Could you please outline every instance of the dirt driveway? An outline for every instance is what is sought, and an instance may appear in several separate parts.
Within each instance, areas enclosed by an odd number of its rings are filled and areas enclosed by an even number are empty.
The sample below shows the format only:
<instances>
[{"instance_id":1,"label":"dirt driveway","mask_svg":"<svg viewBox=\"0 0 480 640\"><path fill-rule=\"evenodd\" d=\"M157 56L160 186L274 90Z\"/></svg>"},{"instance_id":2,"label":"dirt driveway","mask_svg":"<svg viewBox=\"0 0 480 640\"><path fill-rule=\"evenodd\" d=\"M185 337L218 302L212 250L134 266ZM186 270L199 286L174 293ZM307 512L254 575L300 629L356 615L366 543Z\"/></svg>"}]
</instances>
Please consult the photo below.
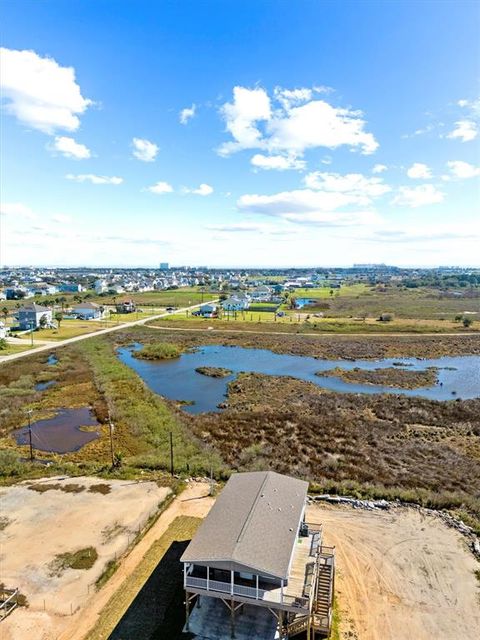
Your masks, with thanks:
<instances>
[{"instance_id":1,"label":"dirt driveway","mask_svg":"<svg viewBox=\"0 0 480 640\"><path fill-rule=\"evenodd\" d=\"M449 528L438 518L410 508L395 508L388 512L353 509L348 506L325 506L313 505L307 510L307 521L323 524L325 544L336 546L337 569L335 590L340 607L342 639L375 640L476 640L480 637L480 584L473 573L480 565L466 547L465 539L456 531Z\"/></svg>"}]
</instances>

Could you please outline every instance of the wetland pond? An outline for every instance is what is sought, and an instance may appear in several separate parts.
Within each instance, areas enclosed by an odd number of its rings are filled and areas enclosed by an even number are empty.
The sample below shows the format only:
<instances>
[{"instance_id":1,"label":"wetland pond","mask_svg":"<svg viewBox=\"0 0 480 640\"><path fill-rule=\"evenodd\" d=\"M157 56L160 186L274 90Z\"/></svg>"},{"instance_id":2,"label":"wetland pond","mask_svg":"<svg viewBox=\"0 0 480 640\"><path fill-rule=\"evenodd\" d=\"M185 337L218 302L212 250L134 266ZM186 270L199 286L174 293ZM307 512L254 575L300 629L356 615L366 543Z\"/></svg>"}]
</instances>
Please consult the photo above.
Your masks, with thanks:
<instances>
[{"instance_id":1,"label":"wetland pond","mask_svg":"<svg viewBox=\"0 0 480 640\"><path fill-rule=\"evenodd\" d=\"M83 427L98 427L99 423L88 406L74 409L59 409L56 414L51 418L36 421L31 423L32 445L34 449L48 452L63 453L77 451L86 444L99 437L99 432L90 430L83 430ZM28 425L13 431L13 435L18 445L29 445L29 430Z\"/></svg>"},{"instance_id":2,"label":"wetland pond","mask_svg":"<svg viewBox=\"0 0 480 640\"><path fill-rule=\"evenodd\" d=\"M215 345L203 346L183 354L179 358L167 360L146 360L137 358L132 354L143 347L137 343L117 349L119 359L134 370L154 392L173 400L189 403L182 408L189 413L219 411L218 405L225 401L228 385L241 372L249 372L275 376L288 376L310 382L322 388L341 393L390 393L423 397L433 400L469 399L480 397L480 356L469 356L443 357L434 359L396 358L377 360L323 360L310 357L279 354L267 350ZM368 371L393 367L413 371L424 371L432 367L437 369L437 382L431 386L413 389L396 388L388 386L347 382L336 376L326 377L316 374L338 368L349 371L357 368ZM211 367L231 370L232 374L219 378L202 375L195 370L199 367Z\"/></svg>"}]
</instances>

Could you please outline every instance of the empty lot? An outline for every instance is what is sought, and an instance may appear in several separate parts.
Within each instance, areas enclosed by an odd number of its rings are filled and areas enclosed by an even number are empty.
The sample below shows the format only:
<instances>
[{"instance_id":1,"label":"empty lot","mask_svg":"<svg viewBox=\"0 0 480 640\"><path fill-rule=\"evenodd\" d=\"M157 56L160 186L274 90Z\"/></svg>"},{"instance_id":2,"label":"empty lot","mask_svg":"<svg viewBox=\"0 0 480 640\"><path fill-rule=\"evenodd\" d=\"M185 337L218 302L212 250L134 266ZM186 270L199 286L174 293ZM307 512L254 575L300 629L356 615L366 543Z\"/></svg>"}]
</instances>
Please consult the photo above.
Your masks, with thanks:
<instances>
[{"instance_id":1,"label":"empty lot","mask_svg":"<svg viewBox=\"0 0 480 640\"><path fill-rule=\"evenodd\" d=\"M28 637L44 640L53 640L69 621L72 613L83 607L90 595L95 592L95 583L105 570L106 565L124 552L139 530L167 496L169 489L158 487L155 482L105 481L94 478L78 477L35 481L1 489L0 495L4 528L1 532L2 581L9 587L18 587L28 600L29 608L15 610L2 624L2 640L22 640ZM65 560L59 561L60 554L72 554L87 548L94 549L98 557L90 568L73 569L65 565Z\"/></svg>"},{"instance_id":2,"label":"empty lot","mask_svg":"<svg viewBox=\"0 0 480 640\"><path fill-rule=\"evenodd\" d=\"M333 507L313 505L307 510L307 521L323 524L325 545L336 545L337 565L336 594L341 614L341 639L376 640L476 640L480 637L480 585L474 573L480 566L467 548L465 540L459 533L445 525L438 517L411 508L395 508L388 512L366 511L338 506Z\"/></svg>"}]
</instances>

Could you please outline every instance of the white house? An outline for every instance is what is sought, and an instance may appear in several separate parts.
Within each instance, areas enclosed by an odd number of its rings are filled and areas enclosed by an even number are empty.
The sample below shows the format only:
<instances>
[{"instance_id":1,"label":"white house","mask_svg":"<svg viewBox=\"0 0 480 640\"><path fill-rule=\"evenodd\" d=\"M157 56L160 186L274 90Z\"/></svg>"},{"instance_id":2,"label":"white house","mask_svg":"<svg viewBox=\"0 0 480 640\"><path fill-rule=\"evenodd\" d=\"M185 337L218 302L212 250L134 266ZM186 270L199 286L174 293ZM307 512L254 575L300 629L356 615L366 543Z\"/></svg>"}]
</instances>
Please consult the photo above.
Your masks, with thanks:
<instances>
[{"instance_id":1,"label":"white house","mask_svg":"<svg viewBox=\"0 0 480 640\"><path fill-rule=\"evenodd\" d=\"M217 305L215 304L205 304L200 307L200 308L198 312L198 315L209 318L214 317L217 313Z\"/></svg>"},{"instance_id":2,"label":"white house","mask_svg":"<svg viewBox=\"0 0 480 640\"><path fill-rule=\"evenodd\" d=\"M94 286L95 292L98 294L106 292L108 288L107 285L106 281L102 279L100 279L95 281Z\"/></svg>"},{"instance_id":3,"label":"white house","mask_svg":"<svg viewBox=\"0 0 480 640\"><path fill-rule=\"evenodd\" d=\"M4 323L0 321L0 339L2 339L6 338L7 334L8 334L9 330L5 325Z\"/></svg>"},{"instance_id":4,"label":"white house","mask_svg":"<svg viewBox=\"0 0 480 640\"><path fill-rule=\"evenodd\" d=\"M244 297L240 298L240 297L233 296L228 298L222 302L222 308L226 311L242 311L248 309L249 305L249 301L248 297Z\"/></svg>"},{"instance_id":5,"label":"white house","mask_svg":"<svg viewBox=\"0 0 480 640\"><path fill-rule=\"evenodd\" d=\"M20 308L17 315L20 328L22 330L36 329L42 326L49 327L53 326L52 313L52 309L34 303L30 303Z\"/></svg>"},{"instance_id":6,"label":"white house","mask_svg":"<svg viewBox=\"0 0 480 640\"><path fill-rule=\"evenodd\" d=\"M263 285L256 288L250 292L250 296L252 300L257 301L269 301L272 296L272 289L265 285Z\"/></svg>"},{"instance_id":7,"label":"white house","mask_svg":"<svg viewBox=\"0 0 480 640\"><path fill-rule=\"evenodd\" d=\"M103 309L98 304L91 302L83 302L75 305L72 310L73 315L77 316L78 318L86 320L90 320L101 319L103 315Z\"/></svg>"}]
</instances>

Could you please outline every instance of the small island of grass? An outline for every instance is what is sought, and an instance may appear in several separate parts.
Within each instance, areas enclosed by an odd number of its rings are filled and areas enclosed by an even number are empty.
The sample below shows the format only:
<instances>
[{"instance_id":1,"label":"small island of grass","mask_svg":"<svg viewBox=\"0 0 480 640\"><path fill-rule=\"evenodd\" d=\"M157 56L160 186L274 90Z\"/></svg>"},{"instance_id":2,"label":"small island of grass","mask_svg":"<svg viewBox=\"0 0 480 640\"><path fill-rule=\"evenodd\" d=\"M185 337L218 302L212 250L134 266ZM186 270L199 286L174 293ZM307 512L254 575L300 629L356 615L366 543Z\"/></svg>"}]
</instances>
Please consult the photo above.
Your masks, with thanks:
<instances>
[{"instance_id":1,"label":"small island of grass","mask_svg":"<svg viewBox=\"0 0 480 640\"><path fill-rule=\"evenodd\" d=\"M182 352L181 348L174 344L161 342L161 343L146 344L141 350L133 352L133 355L137 358L148 360L161 360L178 358Z\"/></svg>"},{"instance_id":2,"label":"small island of grass","mask_svg":"<svg viewBox=\"0 0 480 640\"><path fill-rule=\"evenodd\" d=\"M413 389L429 387L437 383L438 379L437 374L439 370L435 367L430 367L421 371L409 370L394 368L379 368L372 370L366 370L358 368L348 370L338 367L330 370L317 372L315 375L325 377L337 377L347 382L364 384L379 385L396 388L407 389Z\"/></svg>"},{"instance_id":3,"label":"small island of grass","mask_svg":"<svg viewBox=\"0 0 480 640\"><path fill-rule=\"evenodd\" d=\"M223 368L212 367L206 366L196 367L195 371L200 374L212 377L219 378L226 377L232 374L231 370Z\"/></svg>"}]
</instances>

